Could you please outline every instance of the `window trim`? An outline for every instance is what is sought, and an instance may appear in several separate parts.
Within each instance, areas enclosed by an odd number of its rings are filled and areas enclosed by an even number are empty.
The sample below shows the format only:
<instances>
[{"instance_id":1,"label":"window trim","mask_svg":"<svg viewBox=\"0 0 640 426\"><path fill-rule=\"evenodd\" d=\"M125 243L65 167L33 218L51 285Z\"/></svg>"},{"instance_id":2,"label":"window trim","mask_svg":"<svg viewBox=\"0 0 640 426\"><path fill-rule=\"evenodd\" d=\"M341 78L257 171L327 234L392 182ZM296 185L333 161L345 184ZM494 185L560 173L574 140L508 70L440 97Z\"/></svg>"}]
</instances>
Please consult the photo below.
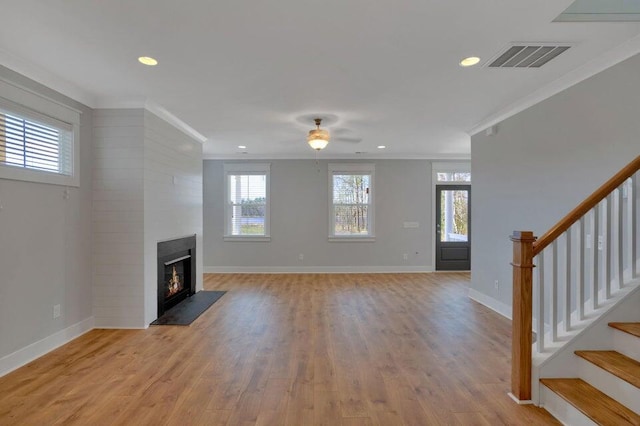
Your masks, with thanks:
<instances>
[{"instance_id":1,"label":"window trim","mask_svg":"<svg viewBox=\"0 0 640 426\"><path fill-rule=\"evenodd\" d=\"M71 175L65 175L54 172L0 164L0 179L5 179L76 187L80 187L80 140L79 133L81 112L77 110L27 89L21 87L3 79L0 79L0 108L24 118L30 119L56 127L65 128L71 132Z\"/></svg>"},{"instance_id":2,"label":"window trim","mask_svg":"<svg viewBox=\"0 0 640 426\"><path fill-rule=\"evenodd\" d=\"M457 172L462 173L471 173L471 166L470 162L432 162L432 180L434 191L434 198L435 196L435 185L446 185L467 184L471 184L473 179L472 175L470 181L438 181L437 173L453 173Z\"/></svg>"},{"instance_id":3,"label":"window trim","mask_svg":"<svg viewBox=\"0 0 640 426\"><path fill-rule=\"evenodd\" d=\"M234 242L267 242L271 240L270 231L270 206L271 202L270 191L270 163L223 163L224 177L224 231L223 240ZM265 196L266 200L265 207L265 235L233 235L231 232L231 210L228 203L229 197L229 175L261 175L266 175L265 182Z\"/></svg>"},{"instance_id":4,"label":"window trim","mask_svg":"<svg viewBox=\"0 0 640 426\"><path fill-rule=\"evenodd\" d=\"M328 223L329 229L328 242L375 242L375 165L374 163L328 163ZM333 194L333 176L340 173L347 174L363 174L361 175L370 174L371 178L368 208L369 233L365 235L335 235L335 224Z\"/></svg>"}]
</instances>

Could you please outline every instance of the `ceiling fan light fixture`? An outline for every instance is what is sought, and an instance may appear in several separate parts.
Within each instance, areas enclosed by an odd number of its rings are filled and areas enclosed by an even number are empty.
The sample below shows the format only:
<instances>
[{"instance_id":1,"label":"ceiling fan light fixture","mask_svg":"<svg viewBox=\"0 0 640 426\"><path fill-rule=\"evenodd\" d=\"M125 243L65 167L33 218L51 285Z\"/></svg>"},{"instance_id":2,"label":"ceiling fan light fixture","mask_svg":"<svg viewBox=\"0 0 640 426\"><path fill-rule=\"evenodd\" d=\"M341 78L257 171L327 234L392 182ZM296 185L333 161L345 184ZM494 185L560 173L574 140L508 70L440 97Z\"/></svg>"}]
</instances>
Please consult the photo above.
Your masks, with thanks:
<instances>
[{"instance_id":1,"label":"ceiling fan light fixture","mask_svg":"<svg viewBox=\"0 0 640 426\"><path fill-rule=\"evenodd\" d=\"M324 149L328 144L330 137L329 132L320 128L321 119L316 117L315 122L317 128L309 131L307 141L311 148L318 151Z\"/></svg>"}]
</instances>

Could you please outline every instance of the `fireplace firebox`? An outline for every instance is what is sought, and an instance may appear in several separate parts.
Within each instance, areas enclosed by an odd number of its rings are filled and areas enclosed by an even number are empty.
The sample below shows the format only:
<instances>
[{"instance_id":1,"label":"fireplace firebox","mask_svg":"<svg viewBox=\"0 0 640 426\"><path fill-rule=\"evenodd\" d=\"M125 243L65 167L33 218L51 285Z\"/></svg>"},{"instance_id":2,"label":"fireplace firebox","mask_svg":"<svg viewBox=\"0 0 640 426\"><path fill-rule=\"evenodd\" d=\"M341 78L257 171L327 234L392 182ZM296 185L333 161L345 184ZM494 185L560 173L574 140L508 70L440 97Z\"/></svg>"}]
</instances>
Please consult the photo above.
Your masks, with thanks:
<instances>
[{"instance_id":1,"label":"fireplace firebox","mask_svg":"<svg viewBox=\"0 0 640 426\"><path fill-rule=\"evenodd\" d=\"M158 271L158 317L162 316L166 311L195 293L196 261L196 238L194 234L193 236L159 242L157 247Z\"/></svg>"}]
</instances>

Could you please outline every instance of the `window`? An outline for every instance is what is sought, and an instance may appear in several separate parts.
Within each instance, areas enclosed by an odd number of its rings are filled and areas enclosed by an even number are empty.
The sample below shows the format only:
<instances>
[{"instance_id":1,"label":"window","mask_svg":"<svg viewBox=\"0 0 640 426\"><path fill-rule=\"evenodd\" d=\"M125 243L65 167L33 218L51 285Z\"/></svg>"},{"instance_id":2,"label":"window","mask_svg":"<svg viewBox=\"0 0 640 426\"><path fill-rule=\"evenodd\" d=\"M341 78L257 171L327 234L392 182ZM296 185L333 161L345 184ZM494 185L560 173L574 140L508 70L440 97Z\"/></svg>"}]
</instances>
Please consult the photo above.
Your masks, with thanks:
<instances>
[{"instance_id":1,"label":"window","mask_svg":"<svg viewBox=\"0 0 640 426\"><path fill-rule=\"evenodd\" d=\"M71 127L61 124L57 126L48 125L0 110L0 161L5 165L55 173L70 176L72 172L71 156L72 136Z\"/></svg>"},{"instance_id":2,"label":"window","mask_svg":"<svg viewBox=\"0 0 640 426\"><path fill-rule=\"evenodd\" d=\"M225 240L236 241L268 241L270 236L269 227L269 186L270 164L260 164L256 163L248 164L233 163L224 165L225 179Z\"/></svg>"},{"instance_id":3,"label":"window","mask_svg":"<svg viewBox=\"0 0 640 426\"><path fill-rule=\"evenodd\" d=\"M0 80L0 178L73 186L79 186L78 159L79 149L77 145L79 124L79 112L53 101Z\"/></svg>"},{"instance_id":4,"label":"window","mask_svg":"<svg viewBox=\"0 0 640 426\"><path fill-rule=\"evenodd\" d=\"M433 185L440 184L471 184L471 178L470 162L432 162L432 171Z\"/></svg>"},{"instance_id":5,"label":"window","mask_svg":"<svg viewBox=\"0 0 640 426\"><path fill-rule=\"evenodd\" d=\"M371 241L374 236L373 203L374 164L348 164L329 164L330 212L330 230L329 239L335 241Z\"/></svg>"},{"instance_id":6,"label":"window","mask_svg":"<svg viewBox=\"0 0 640 426\"><path fill-rule=\"evenodd\" d=\"M471 172L436 172L437 180L439 182L471 182Z\"/></svg>"}]
</instances>

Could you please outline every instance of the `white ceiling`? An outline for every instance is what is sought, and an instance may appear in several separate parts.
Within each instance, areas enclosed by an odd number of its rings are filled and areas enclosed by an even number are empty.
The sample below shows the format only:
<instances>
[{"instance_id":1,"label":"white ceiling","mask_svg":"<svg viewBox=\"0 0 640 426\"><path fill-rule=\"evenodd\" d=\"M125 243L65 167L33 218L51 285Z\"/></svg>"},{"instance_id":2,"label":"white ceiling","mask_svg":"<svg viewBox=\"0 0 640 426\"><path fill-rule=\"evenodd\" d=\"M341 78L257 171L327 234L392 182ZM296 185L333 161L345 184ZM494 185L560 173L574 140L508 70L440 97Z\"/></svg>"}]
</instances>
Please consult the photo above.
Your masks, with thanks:
<instances>
[{"instance_id":1,"label":"white ceiling","mask_svg":"<svg viewBox=\"0 0 640 426\"><path fill-rule=\"evenodd\" d=\"M276 1L210 0L1 0L0 63L59 89L94 107L140 106L146 101L157 103L206 137L205 155L224 157L315 157L305 141L306 132L314 126L309 117L317 114L335 116L328 130L346 137L362 138L361 143L331 142L320 157L350 157L358 150L366 156L452 158L469 158L470 151L469 132L508 111L510 107L588 66L592 61L640 34L640 23L555 23L551 22L571 4L571 0L494 0L480 1L388 0L280 0ZM482 66L510 42L546 42L574 42L574 47L540 69L490 69ZM482 64L467 69L457 66L461 58L473 55L482 57ZM143 55L158 58L158 67L144 67L135 60ZM238 145L246 145L248 155L239 154ZM386 144L384 152L375 148Z\"/></svg>"}]
</instances>

